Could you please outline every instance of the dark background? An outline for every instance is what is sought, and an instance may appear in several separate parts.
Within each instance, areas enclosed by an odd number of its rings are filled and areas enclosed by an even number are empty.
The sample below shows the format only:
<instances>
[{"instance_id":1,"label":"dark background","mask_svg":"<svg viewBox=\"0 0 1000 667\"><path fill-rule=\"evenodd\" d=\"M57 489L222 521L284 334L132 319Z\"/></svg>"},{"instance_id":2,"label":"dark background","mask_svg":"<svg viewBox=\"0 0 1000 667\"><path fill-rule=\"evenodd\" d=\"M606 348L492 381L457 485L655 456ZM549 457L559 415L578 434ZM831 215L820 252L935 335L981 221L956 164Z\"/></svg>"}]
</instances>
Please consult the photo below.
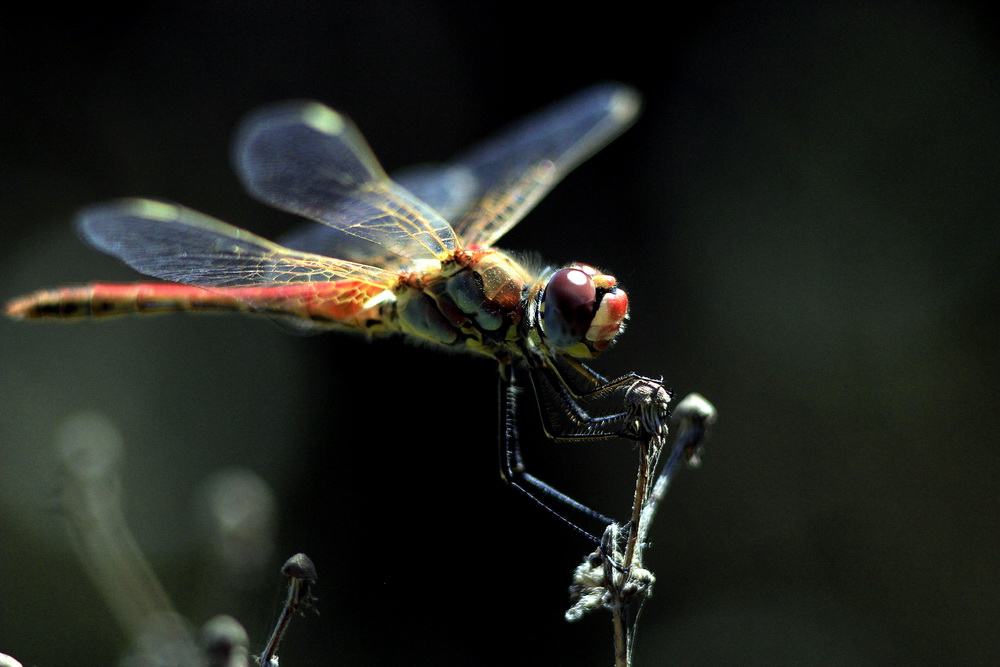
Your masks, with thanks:
<instances>
[{"instance_id":1,"label":"dark background","mask_svg":"<svg viewBox=\"0 0 1000 667\"><path fill-rule=\"evenodd\" d=\"M701 471L680 475L654 528L647 564L659 579L640 626L637 664L985 664L998 662L998 280L1000 276L1000 54L994 17L965 3L698 4L675 16L622 4L552 15L519 3L138 3L115 9L91 5L77 15L45 7L0 19L0 159L2 198L0 289L4 298L62 283L135 279L130 270L82 245L71 228L73 213L84 204L125 195L166 197L268 236L280 233L291 221L244 196L228 164L229 136L244 112L283 98L316 98L352 115L388 170L449 156L506 123L597 80L622 80L639 88L647 104L638 125L560 185L504 242L506 248L536 250L552 262L585 261L613 271L631 293L632 324L600 368L663 375L678 395L699 390L721 411ZM568 626L562 619L571 569L592 546L501 485L496 475L494 368L486 361L340 336L293 337L267 319L179 316L69 325L0 324L0 649L29 665L112 664L128 642L70 549L55 511L52 444L71 415L94 410L118 426L125 444L123 481L125 517L178 609L197 625L221 611L241 618L259 651L282 594L277 570L286 556L304 550L318 565L322 616L296 620L281 652L282 664L611 664L611 628L606 617ZM220 594L201 506L207 479L231 468L251 471L269 485L277 514L274 549L241 594ZM626 515L635 460L627 445L557 446L544 442L531 412L524 410L528 457L538 473L616 517Z\"/></svg>"}]
</instances>

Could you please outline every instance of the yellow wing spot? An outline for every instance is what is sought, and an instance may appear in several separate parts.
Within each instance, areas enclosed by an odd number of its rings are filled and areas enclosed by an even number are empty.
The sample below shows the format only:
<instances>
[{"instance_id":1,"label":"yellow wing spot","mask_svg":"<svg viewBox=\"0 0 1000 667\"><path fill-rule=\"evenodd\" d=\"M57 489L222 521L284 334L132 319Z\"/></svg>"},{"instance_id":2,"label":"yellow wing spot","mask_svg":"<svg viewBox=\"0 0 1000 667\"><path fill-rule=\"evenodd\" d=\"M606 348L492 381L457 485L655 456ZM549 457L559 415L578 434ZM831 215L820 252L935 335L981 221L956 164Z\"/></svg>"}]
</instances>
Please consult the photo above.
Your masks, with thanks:
<instances>
[{"instance_id":1,"label":"yellow wing spot","mask_svg":"<svg viewBox=\"0 0 1000 667\"><path fill-rule=\"evenodd\" d=\"M130 209L132 214L138 217L169 222L178 219L178 207L174 205L152 200L144 199L135 199L128 202L125 208Z\"/></svg>"},{"instance_id":2,"label":"yellow wing spot","mask_svg":"<svg viewBox=\"0 0 1000 667\"><path fill-rule=\"evenodd\" d=\"M326 134L333 135L339 135L343 133L345 125L344 118L339 114L325 106L317 103L313 103L305 106L302 111L302 116L305 123L317 130Z\"/></svg>"},{"instance_id":3,"label":"yellow wing spot","mask_svg":"<svg viewBox=\"0 0 1000 667\"><path fill-rule=\"evenodd\" d=\"M629 122L637 116L641 107L641 99L637 93L630 89L625 89L616 93L612 98L610 102L611 113L619 123Z\"/></svg>"}]
</instances>

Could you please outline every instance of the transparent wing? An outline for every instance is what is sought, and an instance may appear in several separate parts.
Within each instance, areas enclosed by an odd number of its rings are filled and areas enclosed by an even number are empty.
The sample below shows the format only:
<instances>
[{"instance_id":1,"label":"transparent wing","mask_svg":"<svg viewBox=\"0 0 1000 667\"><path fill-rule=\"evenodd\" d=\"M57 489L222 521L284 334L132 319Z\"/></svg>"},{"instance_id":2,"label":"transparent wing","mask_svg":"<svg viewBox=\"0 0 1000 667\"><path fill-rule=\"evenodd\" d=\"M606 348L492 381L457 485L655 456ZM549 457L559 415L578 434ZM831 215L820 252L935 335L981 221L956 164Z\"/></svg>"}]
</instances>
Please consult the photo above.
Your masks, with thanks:
<instances>
[{"instance_id":1,"label":"transparent wing","mask_svg":"<svg viewBox=\"0 0 1000 667\"><path fill-rule=\"evenodd\" d=\"M127 199L84 209L78 219L78 228L85 239L98 249L118 258L140 273L170 281L199 286L229 287L354 279L389 288L395 281L397 274L375 267L292 250L236 227L181 206L145 199Z\"/></svg>"},{"instance_id":2,"label":"transparent wing","mask_svg":"<svg viewBox=\"0 0 1000 667\"><path fill-rule=\"evenodd\" d=\"M455 227L462 230L462 244L467 247L491 245L519 222L530 209L550 190L558 176L557 166L549 161L543 161L535 165L531 166L516 180L501 183L484 193L477 203Z\"/></svg>"},{"instance_id":3,"label":"transparent wing","mask_svg":"<svg viewBox=\"0 0 1000 667\"><path fill-rule=\"evenodd\" d=\"M275 240L280 244L295 250L342 259L392 270L401 270L411 264L410 260L388 251L384 246L365 240L354 235L334 228L310 221L296 226L288 233Z\"/></svg>"},{"instance_id":4,"label":"transparent wing","mask_svg":"<svg viewBox=\"0 0 1000 667\"><path fill-rule=\"evenodd\" d=\"M634 122L641 105L638 93L623 84L607 83L592 86L527 117L463 153L445 165L416 167L395 175L394 179L453 223L462 245L491 245L512 227L557 183L573 169L620 134ZM497 218L491 217L490 211L503 210L505 214Z\"/></svg>"},{"instance_id":5,"label":"transparent wing","mask_svg":"<svg viewBox=\"0 0 1000 667\"><path fill-rule=\"evenodd\" d=\"M517 222L528 208L534 205L548 190L555 175L555 166L551 162L543 161L521 175L521 180L504 185L484 194L478 204L461 223L473 241L484 236L480 232L487 229L493 238L498 238ZM286 247L319 254L338 257L365 264L391 269L402 269L406 263L405 259L388 252L383 247L330 227L312 224L301 225L279 240Z\"/></svg>"},{"instance_id":6,"label":"transparent wing","mask_svg":"<svg viewBox=\"0 0 1000 667\"><path fill-rule=\"evenodd\" d=\"M411 259L448 259L456 248L455 234L449 223L424 202L389 180L360 133L348 118L316 102L289 102L265 108L250 116L241 127L236 139L234 163L245 187L255 197L278 208L322 222L339 231L383 247L392 254Z\"/></svg>"}]
</instances>

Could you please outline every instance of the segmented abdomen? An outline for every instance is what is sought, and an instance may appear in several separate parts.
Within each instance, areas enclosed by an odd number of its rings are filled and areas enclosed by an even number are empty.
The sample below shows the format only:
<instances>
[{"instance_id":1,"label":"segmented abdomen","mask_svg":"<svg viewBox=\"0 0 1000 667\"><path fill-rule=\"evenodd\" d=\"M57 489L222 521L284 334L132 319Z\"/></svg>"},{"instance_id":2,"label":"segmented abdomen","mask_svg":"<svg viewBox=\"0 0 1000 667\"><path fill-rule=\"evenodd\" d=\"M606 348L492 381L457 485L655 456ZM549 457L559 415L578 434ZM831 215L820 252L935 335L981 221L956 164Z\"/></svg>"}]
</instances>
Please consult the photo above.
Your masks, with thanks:
<instances>
[{"instance_id":1,"label":"segmented abdomen","mask_svg":"<svg viewBox=\"0 0 1000 667\"><path fill-rule=\"evenodd\" d=\"M63 319L96 318L137 313L146 314L182 311L209 312L244 312L292 317L309 323L337 325L363 330L369 329L381 323L378 306L368 306L369 302L384 291L383 287L354 280L345 280L336 282L304 283L263 287L231 287L205 288L168 283L98 283L77 287L66 287L36 292L6 304L6 315L21 319L59 318Z\"/></svg>"}]
</instances>

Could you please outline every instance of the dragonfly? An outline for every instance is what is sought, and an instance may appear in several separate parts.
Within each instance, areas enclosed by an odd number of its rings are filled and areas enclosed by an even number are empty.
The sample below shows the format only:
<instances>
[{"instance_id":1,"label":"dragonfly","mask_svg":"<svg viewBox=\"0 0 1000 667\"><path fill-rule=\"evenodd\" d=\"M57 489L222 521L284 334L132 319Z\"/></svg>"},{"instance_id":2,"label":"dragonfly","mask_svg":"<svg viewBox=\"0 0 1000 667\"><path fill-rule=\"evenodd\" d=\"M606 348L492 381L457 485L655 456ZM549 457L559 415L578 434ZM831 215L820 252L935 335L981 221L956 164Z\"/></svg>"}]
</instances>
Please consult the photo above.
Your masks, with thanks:
<instances>
[{"instance_id":1,"label":"dragonfly","mask_svg":"<svg viewBox=\"0 0 1000 667\"><path fill-rule=\"evenodd\" d=\"M167 282L101 283L44 290L8 301L5 314L18 319L74 319L177 311L254 313L290 322L304 329L350 331L375 337L399 335L434 346L492 357L499 366L500 478L534 496L526 486L584 511L589 511L527 472L520 452L517 426L518 374L527 368L546 434L554 440L644 438L667 427L663 382L632 373L610 381L587 365L615 342L628 318L628 296L613 276L584 263L537 269L494 246L558 181L634 123L641 105L639 94L626 85L608 82L587 88L524 119L447 162L406 169L390 179L351 119L315 101L280 102L251 114L237 130L232 161L245 189L259 201L310 220L276 242L177 204L148 199L125 199L84 208L76 222L84 241L144 274ZM633 401L635 384L654 387L655 401ZM610 409L593 413L599 401L610 401Z\"/></svg>"}]
</instances>

